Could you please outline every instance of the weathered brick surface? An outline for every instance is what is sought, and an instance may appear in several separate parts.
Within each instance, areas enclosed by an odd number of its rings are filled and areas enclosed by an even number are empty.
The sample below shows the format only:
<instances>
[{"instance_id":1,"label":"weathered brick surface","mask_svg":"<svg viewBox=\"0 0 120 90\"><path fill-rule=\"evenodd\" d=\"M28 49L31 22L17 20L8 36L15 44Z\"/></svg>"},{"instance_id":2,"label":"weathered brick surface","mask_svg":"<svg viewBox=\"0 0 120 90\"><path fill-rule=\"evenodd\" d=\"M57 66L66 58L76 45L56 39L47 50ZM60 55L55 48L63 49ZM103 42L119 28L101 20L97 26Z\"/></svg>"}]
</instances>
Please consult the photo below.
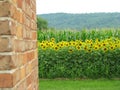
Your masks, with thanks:
<instances>
[{"instance_id":1,"label":"weathered brick surface","mask_svg":"<svg viewBox=\"0 0 120 90\"><path fill-rule=\"evenodd\" d=\"M24 66L20 68L20 76L21 80L25 78L26 75L25 66Z\"/></svg>"},{"instance_id":2,"label":"weathered brick surface","mask_svg":"<svg viewBox=\"0 0 120 90\"><path fill-rule=\"evenodd\" d=\"M3 2L1 2L0 3L0 17L3 17L1 16L6 17L10 15L10 8L9 10L10 6L10 3L7 1L4 2L5 1L3 0Z\"/></svg>"},{"instance_id":3,"label":"weathered brick surface","mask_svg":"<svg viewBox=\"0 0 120 90\"><path fill-rule=\"evenodd\" d=\"M9 21L7 20L3 20L5 21L0 21L0 34L4 34L2 35L6 34L10 34Z\"/></svg>"},{"instance_id":4,"label":"weathered brick surface","mask_svg":"<svg viewBox=\"0 0 120 90\"><path fill-rule=\"evenodd\" d=\"M13 85L17 85L15 84L19 83L20 79L21 81L20 69L18 69L12 74L13 76Z\"/></svg>"},{"instance_id":5,"label":"weathered brick surface","mask_svg":"<svg viewBox=\"0 0 120 90\"><path fill-rule=\"evenodd\" d=\"M12 42L13 42L12 38L8 37L0 37L0 52L9 52L13 50Z\"/></svg>"},{"instance_id":6,"label":"weathered brick surface","mask_svg":"<svg viewBox=\"0 0 120 90\"><path fill-rule=\"evenodd\" d=\"M0 74L0 87L4 88L8 87L6 88L9 88L13 87L13 76L10 74Z\"/></svg>"},{"instance_id":7,"label":"weathered brick surface","mask_svg":"<svg viewBox=\"0 0 120 90\"><path fill-rule=\"evenodd\" d=\"M16 63L14 62L15 58L14 56L10 55L0 55L0 70L8 70L16 68Z\"/></svg>"},{"instance_id":8,"label":"weathered brick surface","mask_svg":"<svg viewBox=\"0 0 120 90\"><path fill-rule=\"evenodd\" d=\"M37 44L37 36L36 13L36 0L0 0L0 90L38 90L38 63Z\"/></svg>"}]
</instances>

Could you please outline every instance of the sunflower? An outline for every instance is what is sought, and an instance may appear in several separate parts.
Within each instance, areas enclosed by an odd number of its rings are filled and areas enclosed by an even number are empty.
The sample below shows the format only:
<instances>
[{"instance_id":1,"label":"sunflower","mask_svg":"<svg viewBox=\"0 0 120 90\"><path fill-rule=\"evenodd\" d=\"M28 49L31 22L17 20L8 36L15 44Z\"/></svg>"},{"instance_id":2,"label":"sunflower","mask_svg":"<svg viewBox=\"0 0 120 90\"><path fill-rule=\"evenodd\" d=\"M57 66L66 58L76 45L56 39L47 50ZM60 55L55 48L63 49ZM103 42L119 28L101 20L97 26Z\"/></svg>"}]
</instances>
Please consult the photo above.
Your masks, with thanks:
<instances>
[{"instance_id":1,"label":"sunflower","mask_svg":"<svg viewBox=\"0 0 120 90\"><path fill-rule=\"evenodd\" d=\"M101 46L101 44L98 44L99 49Z\"/></svg>"},{"instance_id":2,"label":"sunflower","mask_svg":"<svg viewBox=\"0 0 120 90\"><path fill-rule=\"evenodd\" d=\"M86 46L84 46L84 50L86 50L87 52L88 48L87 46Z\"/></svg>"},{"instance_id":3,"label":"sunflower","mask_svg":"<svg viewBox=\"0 0 120 90\"><path fill-rule=\"evenodd\" d=\"M114 48L118 48L118 44L113 45L116 47Z\"/></svg>"},{"instance_id":4,"label":"sunflower","mask_svg":"<svg viewBox=\"0 0 120 90\"><path fill-rule=\"evenodd\" d=\"M107 47L103 47L103 51L105 52L109 50L108 49Z\"/></svg>"},{"instance_id":5,"label":"sunflower","mask_svg":"<svg viewBox=\"0 0 120 90\"><path fill-rule=\"evenodd\" d=\"M74 41L70 41L69 44L71 46L75 46L75 42Z\"/></svg>"},{"instance_id":6,"label":"sunflower","mask_svg":"<svg viewBox=\"0 0 120 90\"><path fill-rule=\"evenodd\" d=\"M90 43L90 46L93 46L93 43Z\"/></svg>"},{"instance_id":7,"label":"sunflower","mask_svg":"<svg viewBox=\"0 0 120 90\"><path fill-rule=\"evenodd\" d=\"M51 42L49 44L51 47L55 45L53 44L55 43Z\"/></svg>"},{"instance_id":8,"label":"sunflower","mask_svg":"<svg viewBox=\"0 0 120 90\"><path fill-rule=\"evenodd\" d=\"M69 43L64 44L67 46L69 46Z\"/></svg>"},{"instance_id":9,"label":"sunflower","mask_svg":"<svg viewBox=\"0 0 120 90\"><path fill-rule=\"evenodd\" d=\"M77 50L80 50L81 48L78 44L76 47Z\"/></svg>"},{"instance_id":10,"label":"sunflower","mask_svg":"<svg viewBox=\"0 0 120 90\"><path fill-rule=\"evenodd\" d=\"M114 50L115 47L112 45L108 48L111 50Z\"/></svg>"},{"instance_id":11,"label":"sunflower","mask_svg":"<svg viewBox=\"0 0 120 90\"><path fill-rule=\"evenodd\" d=\"M44 45L40 48L42 48L42 50L46 50L47 47Z\"/></svg>"},{"instance_id":12,"label":"sunflower","mask_svg":"<svg viewBox=\"0 0 120 90\"><path fill-rule=\"evenodd\" d=\"M60 47L60 45L58 44L55 46Z\"/></svg>"},{"instance_id":13,"label":"sunflower","mask_svg":"<svg viewBox=\"0 0 120 90\"><path fill-rule=\"evenodd\" d=\"M48 42L44 43L47 45L45 46L49 46L49 43Z\"/></svg>"},{"instance_id":14,"label":"sunflower","mask_svg":"<svg viewBox=\"0 0 120 90\"><path fill-rule=\"evenodd\" d=\"M40 45L41 48L44 44L45 43L43 43L38 44Z\"/></svg>"},{"instance_id":15,"label":"sunflower","mask_svg":"<svg viewBox=\"0 0 120 90\"><path fill-rule=\"evenodd\" d=\"M106 43L102 43L102 46L106 46Z\"/></svg>"},{"instance_id":16,"label":"sunflower","mask_svg":"<svg viewBox=\"0 0 120 90\"><path fill-rule=\"evenodd\" d=\"M71 53L73 52L73 49L71 47L68 52Z\"/></svg>"},{"instance_id":17,"label":"sunflower","mask_svg":"<svg viewBox=\"0 0 120 90\"><path fill-rule=\"evenodd\" d=\"M89 52L92 52L92 50L90 49L86 50Z\"/></svg>"},{"instance_id":18,"label":"sunflower","mask_svg":"<svg viewBox=\"0 0 120 90\"><path fill-rule=\"evenodd\" d=\"M85 40L86 43L90 43L90 41L89 40Z\"/></svg>"},{"instance_id":19,"label":"sunflower","mask_svg":"<svg viewBox=\"0 0 120 90\"><path fill-rule=\"evenodd\" d=\"M55 38L51 38L50 40L51 42L55 42Z\"/></svg>"},{"instance_id":20,"label":"sunflower","mask_svg":"<svg viewBox=\"0 0 120 90\"><path fill-rule=\"evenodd\" d=\"M81 46L82 46L83 43L81 42L80 41L78 45Z\"/></svg>"},{"instance_id":21,"label":"sunflower","mask_svg":"<svg viewBox=\"0 0 120 90\"><path fill-rule=\"evenodd\" d=\"M59 47L58 46L54 46L54 50L57 50L55 51L59 50Z\"/></svg>"},{"instance_id":22,"label":"sunflower","mask_svg":"<svg viewBox=\"0 0 120 90\"><path fill-rule=\"evenodd\" d=\"M76 42L73 42L72 45L75 46L76 44Z\"/></svg>"},{"instance_id":23,"label":"sunflower","mask_svg":"<svg viewBox=\"0 0 120 90\"><path fill-rule=\"evenodd\" d=\"M99 48L96 44L94 47L94 50L98 50Z\"/></svg>"},{"instance_id":24,"label":"sunflower","mask_svg":"<svg viewBox=\"0 0 120 90\"><path fill-rule=\"evenodd\" d=\"M64 43L60 43L60 46L63 47L64 45Z\"/></svg>"}]
</instances>

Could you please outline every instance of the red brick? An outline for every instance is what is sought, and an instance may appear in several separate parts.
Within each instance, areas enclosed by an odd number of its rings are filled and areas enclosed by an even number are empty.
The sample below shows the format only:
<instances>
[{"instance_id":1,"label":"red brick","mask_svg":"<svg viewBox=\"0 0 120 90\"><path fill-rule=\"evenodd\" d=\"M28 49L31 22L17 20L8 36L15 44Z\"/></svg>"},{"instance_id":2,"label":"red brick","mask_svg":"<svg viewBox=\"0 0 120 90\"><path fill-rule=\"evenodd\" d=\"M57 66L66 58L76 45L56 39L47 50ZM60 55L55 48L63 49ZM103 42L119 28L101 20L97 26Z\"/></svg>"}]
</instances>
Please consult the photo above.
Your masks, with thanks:
<instances>
[{"instance_id":1,"label":"red brick","mask_svg":"<svg viewBox=\"0 0 120 90\"><path fill-rule=\"evenodd\" d=\"M32 38L32 34L30 29L27 27L26 30L26 39L31 39Z\"/></svg>"},{"instance_id":2,"label":"red brick","mask_svg":"<svg viewBox=\"0 0 120 90\"><path fill-rule=\"evenodd\" d=\"M0 37L0 52L9 52L13 50L13 46L12 45L13 39L10 37Z\"/></svg>"},{"instance_id":3,"label":"red brick","mask_svg":"<svg viewBox=\"0 0 120 90\"><path fill-rule=\"evenodd\" d=\"M7 1L5 2L0 2L0 17L6 17L10 15L10 6L11 6L9 2Z\"/></svg>"},{"instance_id":4,"label":"red brick","mask_svg":"<svg viewBox=\"0 0 120 90\"><path fill-rule=\"evenodd\" d=\"M23 13L13 5L12 4L10 11L11 11L10 16L15 20L17 20L17 22L22 23L23 23Z\"/></svg>"},{"instance_id":5,"label":"red brick","mask_svg":"<svg viewBox=\"0 0 120 90\"><path fill-rule=\"evenodd\" d=\"M16 23L10 20L2 20L4 21L0 21L0 35L15 35L16 25ZM11 27L10 28L10 26L11 26Z\"/></svg>"},{"instance_id":6,"label":"red brick","mask_svg":"<svg viewBox=\"0 0 120 90\"><path fill-rule=\"evenodd\" d=\"M36 20L36 15L33 11L32 13L32 19L35 20Z\"/></svg>"},{"instance_id":7,"label":"red brick","mask_svg":"<svg viewBox=\"0 0 120 90\"><path fill-rule=\"evenodd\" d=\"M25 51L25 42L22 40L15 40L14 47L15 45L15 51L17 52L21 52Z\"/></svg>"},{"instance_id":8,"label":"red brick","mask_svg":"<svg viewBox=\"0 0 120 90\"><path fill-rule=\"evenodd\" d=\"M31 25L30 18L27 16L26 15L25 21L25 25L28 27L32 26Z\"/></svg>"},{"instance_id":9,"label":"red brick","mask_svg":"<svg viewBox=\"0 0 120 90\"><path fill-rule=\"evenodd\" d=\"M15 15L15 17L18 23L20 23L20 11L17 9L14 15ZM18 18L18 16L19 16L19 17Z\"/></svg>"},{"instance_id":10,"label":"red brick","mask_svg":"<svg viewBox=\"0 0 120 90\"><path fill-rule=\"evenodd\" d=\"M31 29L33 30L37 30L37 26L35 21L32 21L31 24Z\"/></svg>"},{"instance_id":11,"label":"red brick","mask_svg":"<svg viewBox=\"0 0 120 90\"><path fill-rule=\"evenodd\" d=\"M20 23L22 24L23 22L23 12L17 9L15 9L14 14L14 16L15 20L16 20Z\"/></svg>"},{"instance_id":12,"label":"red brick","mask_svg":"<svg viewBox=\"0 0 120 90\"><path fill-rule=\"evenodd\" d=\"M26 39L27 35L26 37L27 34L27 32L24 25L23 28L23 39Z\"/></svg>"},{"instance_id":13,"label":"red brick","mask_svg":"<svg viewBox=\"0 0 120 90\"><path fill-rule=\"evenodd\" d=\"M21 78L20 73L20 69L16 70L13 74L13 85L15 85L19 82Z\"/></svg>"},{"instance_id":14,"label":"red brick","mask_svg":"<svg viewBox=\"0 0 120 90\"><path fill-rule=\"evenodd\" d=\"M6 70L5 72L9 73L7 74L0 74L0 90L6 88L9 90L38 90L38 70L37 66L38 66L37 48L37 41L36 22L36 13L35 9L36 5L36 0L0 0L0 18L1 16L0 23L0 53L1 51L2 55L0 55L0 69L2 73ZM4 17L6 18L1 18Z\"/></svg>"},{"instance_id":15,"label":"red brick","mask_svg":"<svg viewBox=\"0 0 120 90\"><path fill-rule=\"evenodd\" d=\"M18 14L20 15L19 17L19 21L22 25L23 21L23 13L21 12Z\"/></svg>"},{"instance_id":16,"label":"red brick","mask_svg":"<svg viewBox=\"0 0 120 90\"><path fill-rule=\"evenodd\" d=\"M27 3L26 14L31 18L32 17L32 13L31 9L28 5Z\"/></svg>"},{"instance_id":17,"label":"red brick","mask_svg":"<svg viewBox=\"0 0 120 90\"><path fill-rule=\"evenodd\" d=\"M12 0L14 4L17 4L17 0Z\"/></svg>"},{"instance_id":18,"label":"red brick","mask_svg":"<svg viewBox=\"0 0 120 90\"><path fill-rule=\"evenodd\" d=\"M22 4L23 0L17 0L17 4L19 8L22 8Z\"/></svg>"},{"instance_id":19,"label":"red brick","mask_svg":"<svg viewBox=\"0 0 120 90\"><path fill-rule=\"evenodd\" d=\"M33 49L35 49L39 46L36 45L38 45L37 41L33 41Z\"/></svg>"},{"instance_id":20,"label":"red brick","mask_svg":"<svg viewBox=\"0 0 120 90\"><path fill-rule=\"evenodd\" d=\"M35 49L34 54L35 55L35 59L38 59L38 49Z\"/></svg>"},{"instance_id":21,"label":"red brick","mask_svg":"<svg viewBox=\"0 0 120 90\"><path fill-rule=\"evenodd\" d=\"M14 61L15 58L13 56L9 55L0 55L0 70L10 70L15 68L16 66L15 62Z\"/></svg>"},{"instance_id":22,"label":"red brick","mask_svg":"<svg viewBox=\"0 0 120 90\"><path fill-rule=\"evenodd\" d=\"M18 39L22 39L23 37L23 30L22 25L18 24L20 25L17 25L16 35Z\"/></svg>"},{"instance_id":23,"label":"red brick","mask_svg":"<svg viewBox=\"0 0 120 90\"><path fill-rule=\"evenodd\" d=\"M0 74L0 87L3 88L9 88L13 87L13 76L10 74Z\"/></svg>"},{"instance_id":24,"label":"red brick","mask_svg":"<svg viewBox=\"0 0 120 90\"><path fill-rule=\"evenodd\" d=\"M15 35L16 34L17 26L15 21L10 21L11 25L11 27L9 27L10 33L11 35Z\"/></svg>"},{"instance_id":25,"label":"red brick","mask_svg":"<svg viewBox=\"0 0 120 90\"><path fill-rule=\"evenodd\" d=\"M22 9L25 13L26 9L26 4L25 0L23 0L22 5Z\"/></svg>"},{"instance_id":26,"label":"red brick","mask_svg":"<svg viewBox=\"0 0 120 90\"><path fill-rule=\"evenodd\" d=\"M29 49L29 41L25 40L25 50L28 51Z\"/></svg>"},{"instance_id":27,"label":"red brick","mask_svg":"<svg viewBox=\"0 0 120 90\"><path fill-rule=\"evenodd\" d=\"M23 56L23 54L19 53L16 54L16 58L15 62L18 68L19 67L23 65L23 59L24 61Z\"/></svg>"},{"instance_id":28,"label":"red brick","mask_svg":"<svg viewBox=\"0 0 120 90\"><path fill-rule=\"evenodd\" d=\"M26 0L26 2L30 7L31 0Z\"/></svg>"},{"instance_id":29,"label":"red brick","mask_svg":"<svg viewBox=\"0 0 120 90\"><path fill-rule=\"evenodd\" d=\"M19 84L18 84L15 90L26 90L26 83L27 82L23 81Z\"/></svg>"},{"instance_id":30,"label":"red brick","mask_svg":"<svg viewBox=\"0 0 120 90\"><path fill-rule=\"evenodd\" d=\"M27 53L27 60L30 61L34 59L35 55L34 56L34 51L30 51L32 52Z\"/></svg>"},{"instance_id":31,"label":"red brick","mask_svg":"<svg viewBox=\"0 0 120 90\"><path fill-rule=\"evenodd\" d=\"M9 23L9 21L7 20L3 20L5 21L0 21L0 34L10 34Z\"/></svg>"},{"instance_id":32,"label":"red brick","mask_svg":"<svg viewBox=\"0 0 120 90\"><path fill-rule=\"evenodd\" d=\"M22 62L24 66L27 62L27 53L23 53L23 60L22 61L24 62Z\"/></svg>"},{"instance_id":33,"label":"red brick","mask_svg":"<svg viewBox=\"0 0 120 90\"><path fill-rule=\"evenodd\" d=\"M31 84L27 89L28 90L33 90L33 88Z\"/></svg>"},{"instance_id":34,"label":"red brick","mask_svg":"<svg viewBox=\"0 0 120 90\"><path fill-rule=\"evenodd\" d=\"M27 77L26 81L28 82L26 83L28 87L31 83L32 85L33 79L33 74L32 73Z\"/></svg>"},{"instance_id":35,"label":"red brick","mask_svg":"<svg viewBox=\"0 0 120 90\"><path fill-rule=\"evenodd\" d=\"M18 17L16 15L17 9L13 4L11 7L11 11L10 9L11 13L10 11L11 18L16 19Z\"/></svg>"},{"instance_id":36,"label":"red brick","mask_svg":"<svg viewBox=\"0 0 120 90\"><path fill-rule=\"evenodd\" d=\"M32 69L32 63L31 62L27 64L25 69L26 75L26 76L31 73Z\"/></svg>"},{"instance_id":37,"label":"red brick","mask_svg":"<svg viewBox=\"0 0 120 90\"><path fill-rule=\"evenodd\" d=\"M20 70L21 80L25 78L26 74L25 70L25 66L22 66Z\"/></svg>"},{"instance_id":38,"label":"red brick","mask_svg":"<svg viewBox=\"0 0 120 90\"><path fill-rule=\"evenodd\" d=\"M32 32L32 40L36 40L37 38L37 32Z\"/></svg>"}]
</instances>

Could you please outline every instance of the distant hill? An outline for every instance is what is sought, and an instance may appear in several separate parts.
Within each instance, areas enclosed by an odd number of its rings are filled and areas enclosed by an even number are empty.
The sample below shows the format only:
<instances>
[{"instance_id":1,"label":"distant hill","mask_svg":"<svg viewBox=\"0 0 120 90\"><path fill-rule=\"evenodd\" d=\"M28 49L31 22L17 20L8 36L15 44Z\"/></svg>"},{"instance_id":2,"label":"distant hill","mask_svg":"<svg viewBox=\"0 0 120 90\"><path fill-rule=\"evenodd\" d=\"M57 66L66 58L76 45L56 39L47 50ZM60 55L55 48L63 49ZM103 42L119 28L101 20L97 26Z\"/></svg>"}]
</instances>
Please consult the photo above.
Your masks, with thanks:
<instances>
[{"instance_id":1,"label":"distant hill","mask_svg":"<svg viewBox=\"0 0 120 90\"><path fill-rule=\"evenodd\" d=\"M48 22L49 27L53 27L59 29L64 29L69 28L74 29L78 29L89 28L87 29L94 28L119 28L120 26L120 13L97 13L81 14L77 14L61 13L55 13L51 14L45 14L37 15L47 20Z\"/></svg>"}]
</instances>

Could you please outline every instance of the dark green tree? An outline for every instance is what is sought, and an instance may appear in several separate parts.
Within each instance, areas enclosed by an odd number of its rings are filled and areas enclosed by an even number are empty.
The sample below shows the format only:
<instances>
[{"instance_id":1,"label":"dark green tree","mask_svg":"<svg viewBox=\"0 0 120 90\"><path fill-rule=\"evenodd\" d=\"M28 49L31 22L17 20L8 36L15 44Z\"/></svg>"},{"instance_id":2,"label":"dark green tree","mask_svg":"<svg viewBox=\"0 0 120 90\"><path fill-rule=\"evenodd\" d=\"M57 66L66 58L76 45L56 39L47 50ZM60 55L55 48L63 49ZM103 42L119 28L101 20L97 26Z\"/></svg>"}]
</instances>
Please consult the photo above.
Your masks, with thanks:
<instances>
[{"instance_id":1,"label":"dark green tree","mask_svg":"<svg viewBox=\"0 0 120 90\"><path fill-rule=\"evenodd\" d=\"M47 30L48 28L48 22L44 19L40 17L37 17L37 28L40 30Z\"/></svg>"}]
</instances>

